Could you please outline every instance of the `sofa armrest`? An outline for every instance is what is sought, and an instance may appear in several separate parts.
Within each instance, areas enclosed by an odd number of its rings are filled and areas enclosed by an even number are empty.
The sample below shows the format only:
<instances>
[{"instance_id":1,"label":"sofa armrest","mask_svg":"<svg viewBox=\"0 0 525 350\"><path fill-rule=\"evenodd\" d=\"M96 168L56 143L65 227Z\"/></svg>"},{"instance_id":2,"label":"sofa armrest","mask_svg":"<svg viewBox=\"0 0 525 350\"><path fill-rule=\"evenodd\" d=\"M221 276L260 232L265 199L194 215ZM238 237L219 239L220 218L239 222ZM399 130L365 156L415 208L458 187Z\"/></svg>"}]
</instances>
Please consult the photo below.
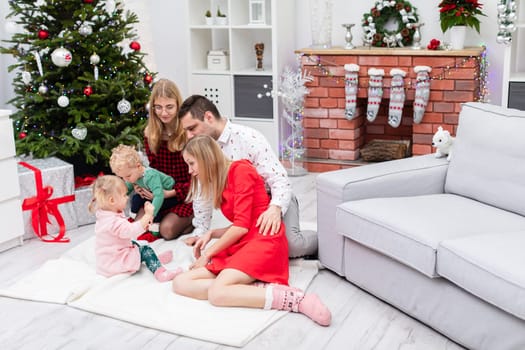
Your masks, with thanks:
<instances>
[{"instance_id":1,"label":"sofa armrest","mask_svg":"<svg viewBox=\"0 0 525 350\"><path fill-rule=\"evenodd\" d=\"M317 217L319 244L319 259L322 264L340 275L344 276L343 251L343 238L336 230L336 207L346 201L380 197L388 197L411 196L438 193L443 193L448 163L445 158L435 158L434 154L420 156L334 171L319 174L316 179L317 195Z\"/></svg>"}]
</instances>

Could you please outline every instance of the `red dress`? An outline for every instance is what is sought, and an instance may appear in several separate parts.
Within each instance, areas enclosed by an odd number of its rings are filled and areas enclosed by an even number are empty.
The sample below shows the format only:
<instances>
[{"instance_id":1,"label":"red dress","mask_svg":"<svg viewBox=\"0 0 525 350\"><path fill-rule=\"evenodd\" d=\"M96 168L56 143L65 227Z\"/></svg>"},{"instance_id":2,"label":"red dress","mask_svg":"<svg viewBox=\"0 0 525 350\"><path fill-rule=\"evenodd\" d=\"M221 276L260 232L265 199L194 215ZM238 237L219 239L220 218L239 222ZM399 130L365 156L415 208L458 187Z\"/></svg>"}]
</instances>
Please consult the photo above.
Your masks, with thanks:
<instances>
[{"instance_id":1,"label":"red dress","mask_svg":"<svg viewBox=\"0 0 525 350\"><path fill-rule=\"evenodd\" d=\"M248 232L235 243L214 256L206 267L210 272L217 274L224 269L231 268L239 270L258 280L266 282L283 284L287 285L289 276L288 244L285 234L285 226L282 222L279 232L274 235L261 235L255 226L257 219L261 213L268 208L270 200L265 188L263 179L249 161L245 160L233 161L228 173L226 186L222 196L221 210L224 216L236 226L247 228Z\"/></svg>"},{"instance_id":2,"label":"red dress","mask_svg":"<svg viewBox=\"0 0 525 350\"><path fill-rule=\"evenodd\" d=\"M156 154L155 154L150 150L147 138L144 138L144 143L145 149L149 162L149 166L173 177L175 181L174 189L176 190L176 197L179 203L163 213L172 212L176 214L180 217L188 217L193 215L192 203L184 203L188 193L191 179L187 164L183 161L182 152L178 151L172 152L167 149L167 142L163 140Z\"/></svg>"}]
</instances>

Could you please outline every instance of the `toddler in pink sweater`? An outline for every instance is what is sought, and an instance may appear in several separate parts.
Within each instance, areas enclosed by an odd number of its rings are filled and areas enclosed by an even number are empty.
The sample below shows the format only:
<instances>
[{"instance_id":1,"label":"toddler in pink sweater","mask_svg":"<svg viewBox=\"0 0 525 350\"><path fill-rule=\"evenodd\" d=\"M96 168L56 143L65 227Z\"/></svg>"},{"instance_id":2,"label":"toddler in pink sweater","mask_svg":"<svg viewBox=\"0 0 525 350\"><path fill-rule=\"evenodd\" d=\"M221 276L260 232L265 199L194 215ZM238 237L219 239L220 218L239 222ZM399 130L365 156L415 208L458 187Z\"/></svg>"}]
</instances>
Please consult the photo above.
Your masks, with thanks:
<instances>
[{"instance_id":1,"label":"toddler in pink sweater","mask_svg":"<svg viewBox=\"0 0 525 350\"><path fill-rule=\"evenodd\" d=\"M168 270L162 265L171 262L173 255L172 251L167 251L157 256L153 249L147 245L139 245L134 239L145 231L152 220L154 208L149 201L144 206L145 214L142 218L132 223L128 221L123 212L128 202L127 187L122 179L113 175L105 175L98 178L93 185L93 197L88 209L96 215L95 231L96 239L95 248L97 273L109 277L122 273L133 273L139 270L143 261L151 272L152 271L156 279L161 282L170 281L183 270L179 268L173 271Z\"/></svg>"}]
</instances>

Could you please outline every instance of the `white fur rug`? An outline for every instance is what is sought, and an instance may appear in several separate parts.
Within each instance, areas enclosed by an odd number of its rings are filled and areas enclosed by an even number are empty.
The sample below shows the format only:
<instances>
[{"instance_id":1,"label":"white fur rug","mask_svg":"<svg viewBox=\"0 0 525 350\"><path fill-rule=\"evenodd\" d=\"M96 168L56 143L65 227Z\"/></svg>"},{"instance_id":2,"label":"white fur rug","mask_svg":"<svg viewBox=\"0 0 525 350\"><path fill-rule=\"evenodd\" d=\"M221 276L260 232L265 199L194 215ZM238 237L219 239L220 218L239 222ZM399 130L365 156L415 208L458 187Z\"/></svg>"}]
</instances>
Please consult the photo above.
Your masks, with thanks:
<instances>
[{"instance_id":1,"label":"white fur rug","mask_svg":"<svg viewBox=\"0 0 525 350\"><path fill-rule=\"evenodd\" d=\"M124 274L106 278L95 273L94 238L90 239L73 248L57 259L50 260L33 272L8 288L0 289L0 295L15 298L62 304L140 325L180 335L231 346L241 347L271 324L287 313L282 311L241 308L226 308L214 307L206 301L199 301L174 294L171 290L171 283L159 283L145 266L138 272L132 275ZM290 260L290 285L306 289L318 271L318 261ZM173 250L175 259L166 267L171 268L180 266L186 269L192 261L192 250L180 240L167 242L162 239L150 244L158 252Z\"/></svg>"}]
</instances>

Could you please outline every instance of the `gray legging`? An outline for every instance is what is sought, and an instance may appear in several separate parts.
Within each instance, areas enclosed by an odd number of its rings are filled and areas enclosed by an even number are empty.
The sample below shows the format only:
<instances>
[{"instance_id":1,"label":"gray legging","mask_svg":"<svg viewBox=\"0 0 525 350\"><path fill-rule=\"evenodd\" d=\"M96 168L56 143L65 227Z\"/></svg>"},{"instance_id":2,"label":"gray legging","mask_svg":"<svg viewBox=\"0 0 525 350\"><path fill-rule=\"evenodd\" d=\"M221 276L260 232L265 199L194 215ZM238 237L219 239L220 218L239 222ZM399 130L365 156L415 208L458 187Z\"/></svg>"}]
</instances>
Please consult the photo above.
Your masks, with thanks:
<instances>
[{"instance_id":1,"label":"gray legging","mask_svg":"<svg viewBox=\"0 0 525 350\"><path fill-rule=\"evenodd\" d=\"M309 230L301 231L299 221L299 204L296 196L292 194L292 196L289 207L284 216L283 220L286 227L286 235L288 240L289 250L289 257L293 258L298 257L315 255L317 252L317 232Z\"/></svg>"}]
</instances>

